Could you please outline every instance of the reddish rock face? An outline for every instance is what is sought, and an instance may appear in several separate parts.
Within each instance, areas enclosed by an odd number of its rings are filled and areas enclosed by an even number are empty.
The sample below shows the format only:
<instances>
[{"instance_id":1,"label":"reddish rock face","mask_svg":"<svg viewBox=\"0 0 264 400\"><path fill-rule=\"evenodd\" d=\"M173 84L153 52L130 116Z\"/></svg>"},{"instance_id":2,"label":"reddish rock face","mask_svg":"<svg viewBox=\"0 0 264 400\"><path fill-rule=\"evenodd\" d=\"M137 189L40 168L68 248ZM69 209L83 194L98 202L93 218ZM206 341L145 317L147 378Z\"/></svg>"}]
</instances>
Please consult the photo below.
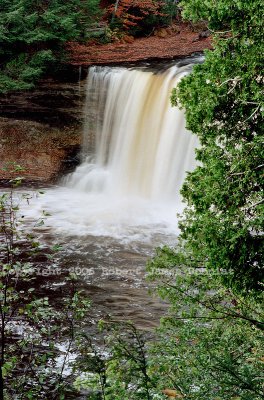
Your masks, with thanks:
<instances>
[{"instance_id":1,"label":"reddish rock face","mask_svg":"<svg viewBox=\"0 0 264 400\"><path fill-rule=\"evenodd\" d=\"M2 96L0 100L0 122L0 180L13 178L12 173L3 170L9 162L14 162L26 169L22 174L27 180L33 181L50 182L55 180L62 174L77 164L81 141L84 95L84 82L67 84L50 81L45 81L36 90L28 92L18 92L11 95Z\"/></svg>"},{"instance_id":2,"label":"reddish rock face","mask_svg":"<svg viewBox=\"0 0 264 400\"><path fill-rule=\"evenodd\" d=\"M72 131L72 129L66 129L62 131L56 128L52 128L48 125L42 124L32 121L24 121L2 118L0 118L0 179L9 179L18 174L2 170L13 162L25 168L24 172L20 173L26 180L48 182L53 181L64 172L67 170L67 164L74 163L77 159L77 155L80 148L80 133Z\"/></svg>"}]
</instances>

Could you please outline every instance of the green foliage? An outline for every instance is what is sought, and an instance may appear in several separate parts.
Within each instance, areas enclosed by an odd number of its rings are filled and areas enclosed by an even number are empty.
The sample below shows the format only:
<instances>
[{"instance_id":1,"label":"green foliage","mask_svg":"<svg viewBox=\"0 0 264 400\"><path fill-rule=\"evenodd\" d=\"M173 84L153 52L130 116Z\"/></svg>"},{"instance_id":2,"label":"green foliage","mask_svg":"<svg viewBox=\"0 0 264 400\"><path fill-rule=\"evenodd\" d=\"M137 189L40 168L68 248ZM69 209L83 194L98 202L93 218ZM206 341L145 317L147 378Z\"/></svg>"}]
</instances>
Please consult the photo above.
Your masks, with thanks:
<instances>
[{"instance_id":1,"label":"green foliage","mask_svg":"<svg viewBox=\"0 0 264 400\"><path fill-rule=\"evenodd\" d=\"M84 22L89 21L93 21L95 16L98 12L98 0L92 0L85 2L78 0L72 0L65 2L58 0L53 0L49 2L26 0L18 0L14 1L4 0L3 3L1 17L1 24L0 41L4 44L13 44L18 45L19 43L34 44L39 44L42 42L61 41L61 42L78 38L86 28Z\"/></svg>"},{"instance_id":2,"label":"green foliage","mask_svg":"<svg viewBox=\"0 0 264 400\"><path fill-rule=\"evenodd\" d=\"M264 9L263 2L258 0L247 2L222 0L216 3L212 1L193 1L183 2L185 16L208 19L210 29L224 29L225 32L215 32L214 50L206 53L205 62L195 67L193 73L182 80L177 89L173 92L172 103L181 105L186 111L187 127L199 137L201 146L197 151L197 158L201 163L194 172L189 174L182 190L187 206L180 224L185 250L201 266L205 266L209 269L226 270L223 279L226 285L243 292L257 293L263 290L263 221L264 210L263 195L263 119L264 113L263 78L264 48L261 38L263 33L262 24Z\"/></svg>"},{"instance_id":3,"label":"green foliage","mask_svg":"<svg viewBox=\"0 0 264 400\"><path fill-rule=\"evenodd\" d=\"M0 92L4 92L17 89L29 89L46 70L48 66L51 66L63 57L63 43L70 40L80 40L85 38L86 29L94 20L99 14L99 0L90 0L84 2L80 0L72 0L65 2L58 0L53 0L48 2L27 0L2 0L1 4L0 23L0 62L1 66L0 81Z\"/></svg>"},{"instance_id":4,"label":"green foliage","mask_svg":"<svg viewBox=\"0 0 264 400\"><path fill-rule=\"evenodd\" d=\"M54 62L55 58L51 50L43 50L37 52L31 57L24 53L20 53L17 57L12 58L10 61L5 64L5 68L4 73L0 73L0 91L6 92L7 91L21 89L29 89L33 87L33 83L40 77L50 63Z\"/></svg>"},{"instance_id":5,"label":"green foliage","mask_svg":"<svg viewBox=\"0 0 264 400\"><path fill-rule=\"evenodd\" d=\"M200 138L200 146L197 151L198 167L188 175L182 189L182 194L187 205L180 222L181 234L175 250L166 247L157 250L156 256L148 265L150 277L160 282L158 290L161 297L168 300L171 305L169 313L161 322L159 339L149 355L153 369L147 370L151 378L156 375L156 390L166 388L174 390L174 397L199 400L231 400L263 399L264 325L263 314L263 156L263 124L264 108L263 85L264 79L262 69L264 58L262 18L264 10L263 2L256 0L249 2L221 0L217 1L188 0L181 2L184 16L197 20L208 20L210 29L214 31L214 50L206 53L205 62L194 67L193 73L183 79L172 95L172 103L185 107L187 127Z\"/></svg>"},{"instance_id":6,"label":"green foliage","mask_svg":"<svg viewBox=\"0 0 264 400\"><path fill-rule=\"evenodd\" d=\"M1 239L0 246L0 306L1 326L0 389L1 387L0 397L3 398L3 392L7 395L13 395L22 391L29 392L37 396L41 390L40 380L46 375L41 371L36 377L36 370L43 366L42 354L32 355L32 348L39 345L45 338L48 345L45 353L46 361L54 358L54 349L49 340L52 333L51 324L55 327L56 313L52 312L47 298L36 299L34 293L35 289L32 285L34 268L30 259L39 250L39 244L29 235L25 234L21 228L21 221L17 215L19 208L19 199L14 193L14 189L0 194L0 235ZM16 178L11 183L14 188L19 185L23 178ZM21 200L29 200L31 195L23 193ZM22 172L20 167L14 165L12 172ZM26 387L29 377L34 383L31 388ZM36 334L32 333L41 323L41 328ZM23 332L18 335L17 330ZM12 379L16 374L16 380ZM22 369L23 373L18 373ZM31 368L29 373L29 364Z\"/></svg>"},{"instance_id":7,"label":"green foliage","mask_svg":"<svg viewBox=\"0 0 264 400\"><path fill-rule=\"evenodd\" d=\"M179 264L179 251L165 248L157 251L157 256L147 265L151 277L159 282L160 286L158 291L162 298L169 300L171 305L169 314L162 319L159 331L160 336L151 353L153 372L158 378L157 386L161 389L165 387L172 388L182 395L185 399L200 400L213 400L217 399L226 400L234 399L241 400L259 400L263 398L263 361L264 347L263 334L264 328L263 311L263 295L260 302L233 295L231 291L222 286L219 282L218 276L202 268L188 267Z\"/></svg>"}]
</instances>

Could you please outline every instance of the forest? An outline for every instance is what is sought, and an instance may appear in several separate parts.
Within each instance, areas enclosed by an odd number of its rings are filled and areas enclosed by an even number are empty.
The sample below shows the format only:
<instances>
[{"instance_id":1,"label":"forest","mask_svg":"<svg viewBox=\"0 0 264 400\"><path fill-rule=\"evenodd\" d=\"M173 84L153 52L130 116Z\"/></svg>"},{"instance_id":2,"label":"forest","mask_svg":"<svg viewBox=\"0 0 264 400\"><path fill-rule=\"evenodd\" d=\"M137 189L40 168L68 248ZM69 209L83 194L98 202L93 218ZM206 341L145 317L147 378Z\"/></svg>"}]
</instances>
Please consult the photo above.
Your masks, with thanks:
<instances>
[{"instance_id":1,"label":"forest","mask_svg":"<svg viewBox=\"0 0 264 400\"><path fill-rule=\"evenodd\" d=\"M149 130L150 141L157 142L155 123L162 130L162 123L149 122L161 112L156 93L164 68L151 75L154 61L144 64L146 81L140 68L118 66L113 75L108 66L90 68L92 101L86 104L86 113L95 106L97 117L91 116L93 130L98 125L100 141L107 147L104 154L100 146L95 164L101 166L97 171L91 161L91 154L83 156L86 144L83 138L81 164L64 184L74 188L69 204L64 194L60 196L58 186L32 189L23 182L24 167L12 160L6 168L11 171L12 179L0 180L0 309L1 331L0 374L0 399L159 400L173 399L204 400L264 400L264 320L263 316L264 254L263 230L264 210L263 186L264 182L264 123L263 68L264 62L263 25L264 3L260 0L180 0L121 0L117 1L81 0L36 0L0 0L0 91L3 98L13 93L27 94L37 89L44 80L56 79L70 62L70 48L87 48L100 53L101 46L120 44L125 47L131 42L155 35L178 24L186 24L194 29L210 35L211 45L189 69L184 69L188 63L177 64L179 76L168 90L169 108L178 111L176 122L183 115L186 128L199 144L195 150L195 165L186 175L180 190L183 205L173 223L178 230L169 235L168 243L163 242L164 231L156 231L154 250L147 247L152 239L140 239L148 235L145 225L150 212L154 213L155 228L150 224L150 231L165 224L159 217L156 199L137 208L138 188L144 193L152 192L148 185L152 175L147 170L150 164L155 171L157 160L173 169L171 158L153 160L152 146L146 141L139 145L143 131ZM156 296L164 308L156 325L154 312L149 317L149 325L144 326L128 316L122 317L120 312L98 312L96 303L87 288L75 267L87 270L93 262L105 271L117 268L119 256L121 268L126 268L123 253L135 263L144 251L144 290L148 287L151 292L148 296ZM74 179L80 181L85 167L90 179L79 196L90 210L88 215L93 227L85 232L85 211L75 214L78 203L75 194L82 184L76 187ZM123 171L118 171L113 196L107 190L101 207L102 188L111 171L109 166L124 157ZM123 178L129 217L136 220L140 209L145 209L139 222L133 222L122 238L124 203L120 202ZM51 196L58 196L54 201L54 215L48 211L30 214L44 192L50 193L46 204L52 203ZM97 220L98 210L118 197L113 213L118 229L118 235L113 228L108 208L103 208L103 219ZM148 122L130 119L129 112L137 110L132 96L135 87L138 91L139 115L150 115ZM104 107L116 112L107 126L105 110L104 123L100 126L100 110ZM60 298L42 285L44 279L59 287ZM111 291L117 290L121 303L124 281L114 281ZM136 135L127 139L126 149L120 140L132 129L128 124L135 125ZM169 175L166 171L161 188L154 188L158 195L170 185ZM65 227L49 220L60 218L68 204ZM99 84L103 86L97 97L101 100L108 90L112 96L97 104L95 89ZM62 246L59 239L64 228L69 231L73 225L78 233L67 232ZM147 89L155 98L150 100L142 88L149 88L153 79L155 89ZM170 60L170 72L165 72L168 82L177 60ZM114 147L113 140L118 120L121 126ZM104 264L97 251L95 240L104 253ZM87 193L89 188L96 202L91 203ZM112 135L103 137L105 125ZM169 209L170 203L163 202L161 207ZM82 244L90 240L89 250ZM111 259L117 247L117 259ZM179 150L170 145L172 154ZM37 222L31 222L37 213ZM178 209L173 203L175 216ZM132 86L132 74L136 83Z\"/></svg>"}]
</instances>

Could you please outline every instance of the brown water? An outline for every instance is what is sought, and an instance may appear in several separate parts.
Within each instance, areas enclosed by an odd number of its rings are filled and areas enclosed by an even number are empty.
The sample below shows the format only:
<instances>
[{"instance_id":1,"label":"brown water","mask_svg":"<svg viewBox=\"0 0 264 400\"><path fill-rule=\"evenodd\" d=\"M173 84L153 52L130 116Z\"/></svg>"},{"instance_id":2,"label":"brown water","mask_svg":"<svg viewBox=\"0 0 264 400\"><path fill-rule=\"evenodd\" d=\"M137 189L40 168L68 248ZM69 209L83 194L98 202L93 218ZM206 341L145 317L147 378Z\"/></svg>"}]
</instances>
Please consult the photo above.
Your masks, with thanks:
<instances>
[{"instance_id":1,"label":"brown water","mask_svg":"<svg viewBox=\"0 0 264 400\"><path fill-rule=\"evenodd\" d=\"M84 290L86 295L92 302L91 312L88 319L93 320L94 324L100 319L110 316L119 320L131 320L139 329L150 330L157 326L160 318L168 307L154 292L154 284L147 281L145 266L147 261L154 253L154 243L133 242L125 245L109 237L79 236L70 236L66 239L58 236L54 237L47 228L36 230L36 234L41 234L42 239L49 247L56 242L62 247L54 259L56 267L48 269L44 263L38 272L40 289L45 291L52 298L55 305L59 306L61 299L67 294L68 286L65 278L68 272L76 274L78 279L77 288ZM155 241L160 243L162 239L160 235Z\"/></svg>"}]
</instances>

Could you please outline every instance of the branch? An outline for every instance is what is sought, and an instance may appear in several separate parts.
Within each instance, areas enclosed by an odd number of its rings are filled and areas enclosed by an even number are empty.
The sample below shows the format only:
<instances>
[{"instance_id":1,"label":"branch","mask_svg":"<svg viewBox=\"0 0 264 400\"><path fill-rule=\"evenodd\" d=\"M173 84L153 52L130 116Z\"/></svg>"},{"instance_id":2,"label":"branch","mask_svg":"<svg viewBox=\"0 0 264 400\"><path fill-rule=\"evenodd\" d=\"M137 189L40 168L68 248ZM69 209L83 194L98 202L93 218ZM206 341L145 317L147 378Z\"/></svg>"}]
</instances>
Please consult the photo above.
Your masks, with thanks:
<instances>
[{"instance_id":1,"label":"branch","mask_svg":"<svg viewBox=\"0 0 264 400\"><path fill-rule=\"evenodd\" d=\"M258 202L253 204L247 208L245 209L248 210L257 206L258 205L263 203L264 201L264 199L263 199Z\"/></svg>"},{"instance_id":2,"label":"branch","mask_svg":"<svg viewBox=\"0 0 264 400\"><path fill-rule=\"evenodd\" d=\"M227 83L231 81L231 82L235 82L235 86L237 83L238 82L242 80L242 78L236 77L234 78L230 78L220 84L219 87L220 87Z\"/></svg>"},{"instance_id":3,"label":"branch","mask_svg":"<svg viewBox=\"0 0 264 400\"><path fill-rule=\"evenodd\" d=\"M247 121L253 117L256 113L260 107L260 105L258 105L258 106L250 116L241 123L243 123Z\"/></svg>"}]
</instances>

